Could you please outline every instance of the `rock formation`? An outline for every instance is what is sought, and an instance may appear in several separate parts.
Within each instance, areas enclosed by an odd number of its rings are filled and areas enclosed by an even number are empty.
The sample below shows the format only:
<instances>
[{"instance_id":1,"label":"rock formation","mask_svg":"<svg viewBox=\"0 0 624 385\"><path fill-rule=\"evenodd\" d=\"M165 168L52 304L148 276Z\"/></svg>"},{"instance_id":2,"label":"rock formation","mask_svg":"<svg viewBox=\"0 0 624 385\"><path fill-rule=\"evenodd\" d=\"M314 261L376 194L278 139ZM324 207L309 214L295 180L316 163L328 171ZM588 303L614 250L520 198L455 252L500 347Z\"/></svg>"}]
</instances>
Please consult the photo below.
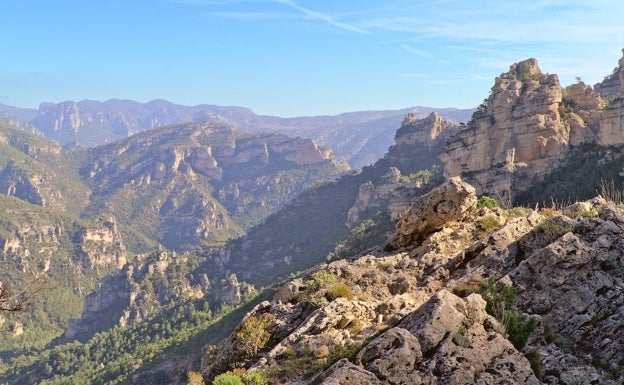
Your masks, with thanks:
<instances>
[{"instance_id":1,"label":"rock formation","mask_svg":"<svg viewBox=\"0 0 624 385\"><path fill-rule=\"evenodd\" d=\"M386 174L375 183L368 181L360 186L360 190L355 202L348 212L347 225L350 227L359 223L367 210L376 209L382 209L389 206L391 216L394 218L407 207L408 203L418 189L424 188L430 182L430 178L435 180L439 169L437 158L444 146L445 141L457 130L459 126L446 121L436 112L432 112L426 118L420 118L414 113L407 114L395 135L395 144L389 149L388 153L377 165L391 164ZM407 175L402 175L401 170L407 171Z\"/></svg>"},{"instance_id":2,"label":"rock formation","mask_svg":"<svg viewBox=\"0 0 624 385\"><path fill-rule=\"evenodd\" d=\"M174 253L159 251L137 256L135 262L125 264L117 273L106 276L94 291L85 297L84 306L80 318L71 319L63 337L67 339L86 339L95 333L117 326L125 326L148 320L158 314L166 304L175 301L183 301L192 298L202 298L210 293L214 299L211 305L228 304L240 304L244 297L254 293L254 288L244 283L239 283L235 275L231 275L220 287L212 286L201 269L188 271L188 257Z\"/></svg>"},{"instance_id":3,"label":"rock formation","mask_svg":"<svg viewBox=\"0 0 624 385\"><path fill-rule=\"evenodd\" d=\"M561 163L568 151L569 131L558 113L562 100L562 91L557 75L542 74L536 59L530 59L510 66L510 71L497 77L490 95L474 114L466 129L461 131L446 144L444 152L440 156L447 176L461 176L474 185L479 194L487 193L503 200L509 199L512 193L526 189L530 186L534 178L542 176Z\"/></svg>"},{"instance_id":4,"label":"rock formation","mask_svg":"<svg viewBox=\"0 0 624 385\"><path fill-rule=\"evenodd\" d=\"M624 104L620 79L623 57L613 75L593 88L580 81L563 89L560 85L557 76L542 73L535 59L529 59L512 65L509 71L498 76L489 96L474 114L467 126L448 141L440 156L446 176L460 176L476 187L478 194L487 194L507 205L512 204L515 195L528 189L547 174L566 163L582 144L587 144L604 147L624 145Z\"/></svg>"},{"instance_id":5,"label":"rock formation","mask_svg":"<svg viewBox=\"0 0 624 385\"><path fill-rule=\"evenodd\" d=\"M258 305L245 319L272 316L273 322L265 326L270 338L254 355L242 354L236 331L219 346L211 348L205 357L203 372L206 380L239 364L250 370L264 370L274 379L284 383L335 384L347 382L376 384L441 383L520 384L562 384L572 382L606 384L620 383L624 377L618 369L624 356L624 344L617 332L621 327L620 314L624 301L620 288L622 278L619 256L624 253L624 211L601 198L567 207L565 214L529 210L469 209L459 216L427 211L426 220L437 225L423 231L423 226L410 226L413 242L404 241L401 252L385 253L378 251L356 259L333 262L305 279L286 284L271 301ZM465 186L460 180L454 180L420 199L414 206L435 206L449 201L443 191L451 185ZM501 311L495 311L499 293L514 293ZM473 189L465 187L466 195L457 202L477 200ZM346 286L350 289L337 296L336 285ZM514 318L513 324L501 314Z\"/></svg>"},{"instance_id":6,"label":"rock formation","mask_svg":"<svg viewBox=\"0 0 624 385\"><path fill-rule=\"evenodd\" d=\"M621 57L618 62L618 66L614 68L613 73L605 77L603 81L594 85L594 89L601 95L606 98L614 98L621 97L624 90L622 86L624 83L624 57ZM624 49L622 54L624 55Z\"/></svg>"},{"instance_id":7,"label":"rock formation","mask_svg":"<svg viewBox=\"0 0 624 385\"><path fill-rule=\"evenodd\" d=\"M420 197L418 201L408 207L401 215L397 224L396 233L387 243L387 247L394 249L419 243L432 233L441 229L447 222L461 220L472 210L476 207L477 202L474 187L462 182L459 177L454 177L438 188L431 192Z\"/></svg>"},{"instance_id":8,"label":"rock formation","mask_svg":"<svg viewBox=\"0 0 624 385\"><path fill-rule=\"evenodd\" d=\"M89 151L93 160L84 167L82 172L87 183L93 187L94 195L106 197L106 212L111 212L121 222L140 228L145 227L148 217L152 218L149 222L160 227L158 231L163 234L158 242L173 250L185 250L203 241L218 244L241 235L249 228L289 201L318 178L332 178L348 170L348 165L337 160L329 150L308 139L292 138L277 134L248 134L224 125L208 123L191 123L162 128ZM87 211L101 211L103 204L94 199Z\"/></svg>"}]
</instances>

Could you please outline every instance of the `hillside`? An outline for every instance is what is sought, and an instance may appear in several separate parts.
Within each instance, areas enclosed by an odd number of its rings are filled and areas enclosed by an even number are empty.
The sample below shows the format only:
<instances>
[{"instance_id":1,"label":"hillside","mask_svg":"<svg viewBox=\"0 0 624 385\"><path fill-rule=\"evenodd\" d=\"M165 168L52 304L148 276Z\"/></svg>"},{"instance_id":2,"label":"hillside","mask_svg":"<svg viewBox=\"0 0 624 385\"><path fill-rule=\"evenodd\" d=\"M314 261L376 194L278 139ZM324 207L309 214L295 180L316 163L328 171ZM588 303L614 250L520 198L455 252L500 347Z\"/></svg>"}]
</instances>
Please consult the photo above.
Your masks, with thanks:
<instances>
[{"instance_id":1,"label":"hillside","mask_svg":"<svg viewBox=\"0 0 624 385\"><path fill-rule=\"evenodd\" d=\"M88 159L80 171L84 179L93 191L93 198L84 213L91 214L107 212L118 218L121 223L173 250L188 249L201 243L221 244L231 238L235 238L292 199L311 183L324 178L333 178L347 170L348 166L337 161L328 149L320 147L313 141L276 134L253 134L241 132L225 125L205 123L190 123L151 130L117 142L87 151Z\"/></svg>"},{"instance_id":2,"label":"hillside","mask_svg":"<svg viewBox=\"0 0 624 385\"><path fill-rule=\"evenodd\" d=\"M476 198L475 188L454 177L437 189L415 201L404 213L384 251L378 248L359 257L319 266L314 272L283 285L270 300L257 305L220 345L207 347L200 371L208 382L215 378L249 377L268 378L271 382L311 384L362 383L370 384L449 383L518 384L586 383L615 384L624 380L620 368L623 349L618 332L620 327L621 293L618 284L622 270L618 260L624 228L624 210L602 197L568 206L561 211L517 208L504 210ZM252 324L259 332L249 334Z\"/></svg>"},{"instance_id":3,"label":"hillside","mask_svg":"<svg viewBox=\"0 0 624 385\"><path fill-rule=\"evenodd\" d=\"M0 357L9 357L34 348L41 348L63 334L70 319L80 319L83 312L83 300L99 286L107 275L121 272L129 261L141 265L139 256L163 246L178 250L194 248L201 244L214 246L238 236L276 210L318 179L332 178L346 171L346 166L335 160L330 151L309 140L289 138L283 135L243 133L226 126L200 123L161 128L115 143L82 151L69 151L43 137L0 123L0 204L0 258L2 269L0 280L17 291L34 281L43 282L43 287L28 313L10 317L2 331L4 337L0 347ZM154 298L151 307L165 305L168 296ZM155 310L143 312L151 316ZM103 322L108 327L114 324Z\"/></svg>"},{"instance_id":4,"label":"hillside","mask_svg":"<svg viewBox=\"0 0 624 385\"><path fill-rule=\"evenodd\" d=\"M208 244L195 253L179 254L160 251L137 256L120 270L105 277L94 291L86 296L81 317L73 316L59 344L39 353L17 357L10 366L4 368L2 377L12 383L29 383L35 378L60 383L66 380L105 383L114 379L144 378L148 381L180 381L180 369L183 373L199 363L188 359L206 343L215 344L225 337L244 313L240 313L223 325L220 320L233 308L255 297L255 287L270 285L295 271L310 267L326 259L328 253L335 252L341 255L368 245L379 236L368 239L366 218L389 230L389 218L378 213L391 201L398 207L404 205L407 189L401 188L393 193L400 185L413 186L409 191L425 191L440 178L439 168L416 175L411 153L418 149L424 159L435 159L430 155L440 150L448 133L455 127L444 122L434 112L430 117L420 120L413 115L407 116L388 156L360 173L345 175L335 182L325 181L306 191L284 209L250 230L250 235L234 242L224 250L212 249ZM167 147L151 132L98 150L111 156L98 156L101 176L83 169L84 175L92 175L91 184L95 195L101 195L99 188L116 185L102 182L107 175L125 175L126 154L135 154L133 164L140 164L141 155L153 152L150 143L156 145L163 158L167 158ZM238 255L237 245L244 245L247 251L263 248L265 263L259 264L257 255L251 254L243 259L227 259L226 254ZM217 133L223 138L230 138L227 129L222 130L198 130L196 135L182 135L200 142ZM229 147L229 157L222 157L214 149L212 154L219 164L229 159L255 159L237 154L233 147ZM162 361L154 369L149 362L165 352L179 358L180 362ZM193 151L177 145L190 167L195 167ZM104 369L92 364L94 359L107 363ZM337 248L336 243L350 234L350 240ZM318 220L323 216L335 218L333 222ZM350 217L354 222L352 231L346 224ZM289 264L280 263L289 256L294 256ZM370 196L362 193L371 187L373 192ZM302 151L296 151L297 159L301 161ZM268 298L266 294L253 302ZM103 170L118 170L108 174ZM163 136L172 131L162 130Z\"/></svg>"},{"instance_id":5,"label":"hillside","mask_svg":"<svg viewBox=\"0 0 624 385\"><path fill-rule=\"evenodd\" d=\"M351 228L368 219L387 221L387 206L393 206L395 214L405 205L406 191L402 187L419 186L409 194L421 194L441 181L441 169L436 159L444 144L445 139L458 127L444 121L435 111L428 118L418 119L413 113L406 117L396 135L395 142L384 158L358 172L345 175L334 182L319 184L301 194L291 203L278 212L266 218L262 224L251 229L245 236L235 240L222 249L207 250L207 255L211 260L210 279L220 279L234 271L240 279L255 285L265 286L287 277L292 273L304 270L324 261L328 254L334 252L335 245L349 234Z\"/></svg>"},{"instance_id":6,"label":"hillside","mask_svg":"<svg viewBox=\"0 0 624 385\"><path fill-rule=\"evenodd\" d=\"M76 144L85 147L91 147L114 141L147 130L173 124L202 121L232 125L243 131L256 133L271 132L314 139L322 145L331 147L338 158L347 160L353 169L371 164L381 157L392 143L394 132L409 111L424 116L436 110L445 118L456 123L467 121L473 111L449 108L436 109L428 107L415 107L399 110L351 112L333 116L282 118L255 114L251 110L240 107L227 107L211 105L183 106L163 100L156 100L146 103L124 100L112 99L104 102L86 100L77 102L69 101L61 103L42 103L37 110L0 105L0 119L3 113L6 119L22 126L33 127L48 138L64 145Z\"/></svg>"}]
</instances>

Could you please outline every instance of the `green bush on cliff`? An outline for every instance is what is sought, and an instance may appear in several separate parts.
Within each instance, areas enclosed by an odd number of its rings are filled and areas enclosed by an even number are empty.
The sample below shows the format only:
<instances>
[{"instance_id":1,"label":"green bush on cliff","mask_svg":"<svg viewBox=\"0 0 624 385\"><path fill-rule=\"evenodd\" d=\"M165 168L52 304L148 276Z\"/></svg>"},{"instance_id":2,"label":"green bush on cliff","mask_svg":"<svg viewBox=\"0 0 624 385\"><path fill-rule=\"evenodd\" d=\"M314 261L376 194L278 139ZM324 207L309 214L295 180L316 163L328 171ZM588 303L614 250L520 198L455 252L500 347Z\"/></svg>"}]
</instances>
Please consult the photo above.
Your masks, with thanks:
<instances>
[{"instance_id":1,"label":"green bush on cliff","mask_svg":"<svg viewBox=\"0 0 624 385\"><path fill-rule=\"evenodd\" d=\"M516 289L512 286L507 286L497 289L494 277L489 277L487 281L481 285L479 292L486 301L486 312L498 320L509 340L518 349L522 348L527 344L528 339L535 329L537 325L536 319L526 314L514 309L514 302L516 295Z\"/></svg>"},{"instance_id":2,"label":"green bush on cliff","mask_svg":"<svg viewBox=\"0 0 624 385\"><path fill-rule=\"evenodd\" d=\"M477 201L477 208L485 208L483 207L490 208L494 208L499 207L498 202L494 199L488 196L481 196Z\"/></svg>"},{"instance_id":3,"label":"green bush on cliff","mask_svg":"<svg viewBox=\"0 0 624 385\"><path fill-rule=\"evenodd\" d=\"M213 380L212 384L215 385L244 385L244 384L241 378L233 374L224 373L219 375Z\"/></svg>"}]
</instances>

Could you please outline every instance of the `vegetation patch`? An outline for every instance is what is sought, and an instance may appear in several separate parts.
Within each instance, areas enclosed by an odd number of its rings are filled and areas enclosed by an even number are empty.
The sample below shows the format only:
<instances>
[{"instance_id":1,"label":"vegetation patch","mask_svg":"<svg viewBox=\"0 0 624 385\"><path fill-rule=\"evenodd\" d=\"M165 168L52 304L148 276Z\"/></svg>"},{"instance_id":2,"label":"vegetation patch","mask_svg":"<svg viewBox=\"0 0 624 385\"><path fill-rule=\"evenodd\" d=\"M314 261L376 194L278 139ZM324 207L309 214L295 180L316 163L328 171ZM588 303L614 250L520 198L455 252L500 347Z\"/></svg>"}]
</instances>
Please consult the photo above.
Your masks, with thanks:
<instances>
[{"instance_id":1,"label":"vegetation patch","mask_svg":"<svg viewBox=\"0 0 624 385\"><path fill-rule=\"evenodd\" d=\"M306 288L298 294L298 299L301 301L307 301L311 303L315 306L321 306L324 304L337 298L345 298L351 301L354 297L351 289L347 283L340 281L337 275L326 270L319 270L314 272L306 282Z\"/></svg>"},{"instance_id":2,"label":"vegetation patch","mask_svg":"<svg viewBox=\"0 0 624 385\"><path fill-rule=\"evenodd\" d=\"M620 186L624 180L620 173L624 165L624 156L621 149L614 147L603 147L592 144L584 144L574 149L572 154L563 166L555 169L547 175L534 181L529 189L518 194L515 198L514 204L521 206L532 207L538 204L542 207L550 207L552 202L571 202L588 200L596 196L601 190L601 185L608 181L613 181L614 186Z\"/></svg>"},{"instance_id":3,"label":"vegetation patch","mask_svg":"<svg viewBox=\"0 0 624 385\"><path fill-rule=\"evenodd\" d=\"M480 237L486 236L490 234L496 230L502 227L502 223L500 223L498 219L494 214L488 214L479 218L477 221L477 232Z\"/></svg>"},{"instance_id":4,"label":"vegetation patch","mask_svg":"<svg viewBox=\"0 0 624 385\"><path fill-rule=\"evenodd\" d=\"M531 209L526 207L519 206L515 206L517 207L510 208L503 211L503 215L508 219L523 217L525 217L534 210Z\"/></svg>"},{"instance_id":5,"label":"vegetation patch","mask_svg":"<svg viewBox=\"0 0 624 385\"><path fill-rule=\"evenodd\" d=\"M499 207L498 202L494 199L488 196L481 196L477 201L477 208L494 208Z\"/></svg>"},{"instance_id":6,"label":"vegetation patch","mask_svg":"<svg viewBox=\"0 0 624 385\"><path fill-rule=\"evenodd\" d=\"M560 224L556 221L555 217L550 217L543 221L538 227L541 231L548 242L552 242L556 240L565 234L573 231L573 227L565 226Z\"/></svg>"},{"instance_id":7,"label":"vegetation patch","mask_svg":"<svg viewBox=\"0 0 624 385\"><path fill-rule=\"evenodd\" d=\"M537 320L519 311L514 308L514 302L516 294L516 289L512 286L504 286L499 289L496 286L494 277L490 277L481 287L479 292L486 301L486 311L498 320L503 329L502 331L517 349L522 349L526 344L528 339L535 329L537 325Z\"/></svg>"},{"instance_id":8,"label":"vegetation patch","mask_svg":"<svg viewBox=\"0 0 624 385\"><path fill-rule=\"evenodd\" d=\"M270 338L272 330L275 324L275 317L271 314L268 313L261 316L249 316L243 323L240 329L235 334L236 341L241 351L248 357L255 357L267 344Z\"/></svg>"}]
</instances>

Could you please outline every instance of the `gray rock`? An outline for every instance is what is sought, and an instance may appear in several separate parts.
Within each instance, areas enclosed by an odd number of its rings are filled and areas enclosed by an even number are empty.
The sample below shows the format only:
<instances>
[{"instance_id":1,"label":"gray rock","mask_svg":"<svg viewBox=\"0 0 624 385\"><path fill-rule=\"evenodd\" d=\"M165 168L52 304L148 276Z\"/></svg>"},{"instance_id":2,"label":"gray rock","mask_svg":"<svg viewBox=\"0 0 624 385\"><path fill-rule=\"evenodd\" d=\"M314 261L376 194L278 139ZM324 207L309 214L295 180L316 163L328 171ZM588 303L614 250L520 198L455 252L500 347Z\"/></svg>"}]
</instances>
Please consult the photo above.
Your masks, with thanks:
<instances>
[{"instance_id":1,"label":"gray rock","mask_svg":"<svg viewBox=\"0 0 624 385\"><path fill-rule=\"evenodd\" d=\"M460 220L476 207L477 198L473 187L463 182L458 176L450 179L444 184L429 193L422 196L402 213L396 228L396 233L387 241L387 248L395 249L412 245L416 246L430 234L442 228L447 222Z\"/></svg>"}]
</instances>

